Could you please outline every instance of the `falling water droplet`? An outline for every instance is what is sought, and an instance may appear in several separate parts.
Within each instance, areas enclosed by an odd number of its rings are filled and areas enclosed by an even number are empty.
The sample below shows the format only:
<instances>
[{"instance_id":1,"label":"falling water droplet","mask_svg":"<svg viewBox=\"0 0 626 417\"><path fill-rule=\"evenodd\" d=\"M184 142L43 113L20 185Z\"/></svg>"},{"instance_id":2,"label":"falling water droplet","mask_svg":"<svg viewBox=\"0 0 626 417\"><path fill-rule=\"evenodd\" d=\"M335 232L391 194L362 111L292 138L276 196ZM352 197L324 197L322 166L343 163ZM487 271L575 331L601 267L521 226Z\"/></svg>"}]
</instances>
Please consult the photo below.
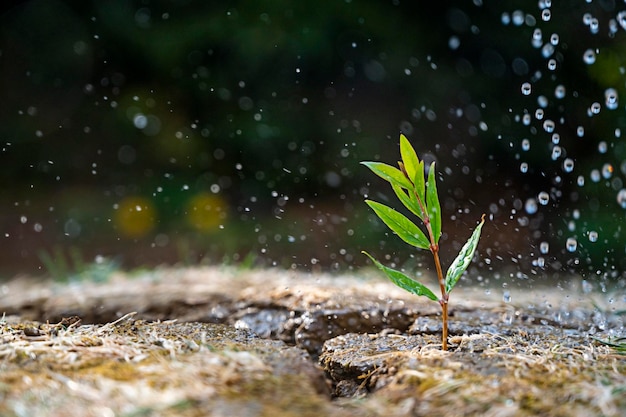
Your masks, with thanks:
<instances>
[{"instance_id":1,"label":"falling water droplet","mask_svg":"<svg viewBox=\"0 0 626 417\"><path fill-rule=\"evenodd\" d=\"M598 169L593 169L590 174L590 179L594 182L596 183L600 181L601 177L600 172Z\"/></svg>"},{"instance_id":2,"label":"falling water droplet","mask_svg":"<svg viewBox=\"0 0 626 417\"><path fill-rule=\"evenodd\" d=\"M567 239L566 244L566 248L568 252L573 252L576 250L577 246L577 240L573 237L571 237Z\"/></svg>"},{"instance_id":3,"label":"falling water droplet","mask_svg":"<svg viewBox=\"0 0 626 417\"><path fill-rule=\"evenodd\" d=\"M602 177L606 179L612 178L611 177L612 175L614 170L612 165L608 163L607 163L603 165L602 172Z\"/></svg>"},{"instance_id":4,"label":"falling water droplet","mask_svg":"<svg viewBox=\"0 0 626 417\"><path fill-rule=\"evenodd\" d=\"M576 132L578 137L583 137L585 133L585 130L583 126L578 126Z\"/></svg>"},{"instance_id":5,"label":"falling water droplet","mask_svg":"<svg viewBox=\"0 0 626 417\"><path fill-rule=\"evenodd\" d=\"M540 243L540 252L543 254L548 254L549 252L549 243L545 241L544 241Z\"/></svg>"},{"instance_id":6,"label":"falling water droplet","mask_svg":"<svg viewBox=\"0 0 626 417\"><path fill-rule=\"evenodd\" d=\"M534 198L531 198L527 199L524 206L525 210L528 214L532 214L536 213L538 208L536 200ZM625 209L626 207L626 191L625 189L624 201L623 205Z\"/></svg>"},{"instance_id":7,"label":"falling water droplet","mask_svg":"<svg viewBox=\"0 0 626 417\"><path fill-rule=\"evenodd\" d=\"M512 299L511 295L509 291L504 291L503 296L503 301L506 303L510 303Z\"/></svg>"},{"instance_id":8,"label":"falling water droplet","mask_svg":"<svg viewBox=\"0 0 626 417\"><path fill-rule=\"evenodd\" d=\"M595 63L596 59L596 54L592 49L588 49L584 52L583 56L583 60L586 64L590 65Z\"/></svg>"},{"instance_id":9,"label":"falling water droplet","mask_svg":"<svg viewBox=\"0 0 626 417\"><path fill-rule=\"evenodd\" d=\"M555 98L559 99L563 99L566 95L566 90L565 86L561 85L557 85L554 92Z\"/></svg>"},{"instance_id":10,"label":"falling water droplet","mask_svg":"<svg viewBox=\"0 0 626 417\"><path fill-rule=\"evenodd\" d=\"M598 233L595 231L590 231L588 235L588 238L590 242L596 242L598 239Z\"/></svg>"},{"instance_id":11,"label":"falling water droplet","mask_svg":"<svg viewBox=\"0 0 626 417\"><path fill-rule=\"evenodd\" d=\"M551 44L551 43L548 43L544 44L541 51L544 58L548 58L553 55L555 50L554 45Z\"/></svg>"},{"instance_id":12,"label":"falling water droplet","mask_svg":"<svg viewBox=\"0 0 626 417\"><path fill-rule=\"evenodd\" d=\"M601 141L598 145L598 149L599 153L603 154L607 152L607 147L608 149L607 142L605 141Z\"/></svg>"},{"instance_id":13,"label":"falling water droplet","mask_svg":"<svg viewBox=\"0 0 626 417\"><path fill-rule=\"evenodd\" d=\"M585 180L583 176L581 175L577 177L577 185L580 187L584 186L585 182Z\"/></svg>"},{"instance_id":14,"label":"falling water droplet","mask_svg":"<svg viewBox=\"0 0 626 417\"><path fill-rule=\"evenodd\" d=\"M528 151L530 148L530 142L527 138L523 139L521 144L523 152L524 151Z\"/></svg>"},{"instance_id":15,"label":"falling water droplet","mask_svg":"<svg viewBox=\"0 0 626 417\"><path fill-rule=\"evenodd\" d=\"M550 21L551 17L551 13L550 9L544 9L543 11L542 9L541 17L543 21Z\"/></svg>"},{"instance_id":16,"label":"falling water droplet","mask_svg":"<svg viewBox=\"0 0 626 417\"><path fill-rule=\"evenodd\" d=\"M553 33L550 38L550 43L555 46L557 46L559 43L559 35L555 33Z\"/></svg>"},{"instance_id":17,"label":"falling water droplet","mask_svg":"<svg viewBox=\"0 0 626 417\"><path fill-rule=\"evenodd\" d=\"M544 130L548 133L552 133L554 131L555 125L554 121L550 120L551 119L546 119L543 124L543 126Z\"/></svg>"},{"instance_id":18,"label":"falling water droplet","mask_svg":"<svg viewBox=\"0 0 626 417\"><path fill-rule=\"evenodd\" d=\"M523 173L527 173L528 169L528 164L526 162L522 162L520 165L520 171Z\"/></svg>"},{"instance_id":19,"label":"falling water droplet","mask_svg":"<svg viewBox=\"0 0 626 417\"><path fill-rule=\"evenodd\" d=\"M616 89L612 88L609 88L605 90L605 104L608 110L613 110L617 109L618 105L618 93Z\"/></svg>"},{"instance_id":20,"label":"falling water droplet","mask_svg":"<svg viewBox=\"0 0 626 417\"><path fill-rule=\"evenodd\" d=\"M532 90L532 87L530 83L526 82L522 84L521 89L522 94L527 96L531 94Z\"/></svg>"},{"instance_id":21,"label":"falling water droplet","mask_svg":"<svg viewBox=\"0 0 626 417\"><path fill-rule=\"evenodd\" d=\"M549 201L549 195L547 192L543 191L539 193L537 198L539 203L542 205L547 205Z\"/></svg>"},{"instance_id":22,"label":"falling water droplet","mask_svg":"<svg viewBox=\"0 0 626 417\"><path fill-rule=\"evenodd\" d=\"M569 158L566 158L563 162L563 170L568 173L572 172L574 168L574 163L573 159Z\"/></svg>"},{"instance_id":23,"label":"falling water droplet","mask_svg":"<svg viewBox=\"0 0 626 417\"><path fill-rule=\"evenodd\" d=\"M618 192L617 197L617 201L620 206L624 209L626 209L626 189L622 189Z\"/></svg>"},{"instance_id":24,"label":"falling water droplet","mask_svg":"<svg viewBox=\"0 0 626 417\"><path fill-rule=\"evenodd\" d=\"M556 160L560 157L562 152L562 148L559 146L554 146L552 150L552 152L551 156L552 160Z\"/></svg>"},{"instance_id":25,"label":"falling water droplet","mask_svg":"<svg viewBox=\"0 0 626 417\"><path fill-rule=\"evenodd\" d=\"M542 109L536 109L535 114L535 118L538 120L542 120L544 116L544 110Z\"/></svg>"}]
</instances>

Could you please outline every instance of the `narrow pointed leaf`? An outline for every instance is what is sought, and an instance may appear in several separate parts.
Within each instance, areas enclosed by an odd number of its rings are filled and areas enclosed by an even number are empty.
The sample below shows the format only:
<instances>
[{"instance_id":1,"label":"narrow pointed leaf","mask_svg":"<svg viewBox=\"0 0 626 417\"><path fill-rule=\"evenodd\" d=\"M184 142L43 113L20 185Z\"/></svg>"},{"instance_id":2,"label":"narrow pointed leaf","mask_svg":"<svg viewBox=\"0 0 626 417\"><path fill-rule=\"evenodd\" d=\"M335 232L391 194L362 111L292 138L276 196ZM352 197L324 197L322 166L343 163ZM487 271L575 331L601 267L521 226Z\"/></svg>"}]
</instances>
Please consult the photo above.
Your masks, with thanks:
<instances>
[{"instance_id":1,"label":"narrow pointed leaf","mask_svg":"<svg viewBox=\"0 0 626 417\"><path fill-rule=\"evenodd\" d=\"M376 266L387 275L390 280L399 287L413 294L420 296L425 296L434 301L438 301L437 296L432 291L422 284L415 281L401 272L385 266L383 265L366 252L364 250L363 253L369 257Z\"/></svg>"},{"instance_id":2,"label":"narrow pointed leaf","mask_svg":"<svg viewBox=\"0 0 626 417\"><path fill-rule=\"evenodd\" d=\"M403 164L407 174L411 179L415 178L418 167L419 160L416 153L414 149L404 134L400 134L400 151L402 159Z\"/></svg>"},{"instance_id":3,"label":"narrow pointed leaf","mask_svg":"<svg viewBox=\"0 0 626 417\"><path fill-rule=\"evenodd\" d=\"M392 187L398 198L403 204L406 207L414 214L421 219L423 219L423 215L417 201L410 190L408 195L407 192L398 185L392 184Z\"/></svg>"},{"instance_id":4,"label":"narrow pointed leaf","mask_svg":"<svg viewBox=\"0 0 626 417\"><path fill-rule=\"evenodd\" d=\"M418 248L425 249L429 249L429 242L424 233L413 223L402 214L391 208L383 204L370 200L364 201L371 207L379 218L394 232L403 240L407 243Z\"/></svg>"},{"instance_id":5,"label":"narrow pointed leaf","mask_svg":"<svg viewBox=\"0 0 626 417\"><path fill-rule=\"evenodd\" d=\"M430 219L432 229L434 237L435 243L438 243L441 233L441 212L436 185L435 163L433 162L430 166L428 177L428 183L426 191L426 199L428 215Z\"/></svg>"},{"instance_id":6,"label":"narrow pointed leaf","mask_svg":"<svg viewBox=\"0 0 626 417\"><path fill-rule=\"evenodd\" d=\"M393 184L396 184L406 189L411 189L412 185L410 182L399 169L384 163L376 162L361 162L361 164L365 165L377 175Z\"/></svg>"},{"instance_id":7,"label":"narrow pointed leaf","mask_svg":"<svg viewBox=\"0 0 626 417\"><path fill-rule=\"evenodd\" d=\"M447 271L445 281L445 289L447 293L450 293L453 288L456 284L463 273L469 265L474 255L480 236L482 227L484 223L484 214L480 222L468 240L461 249L459 253Z\"/></svg>"},{"instance_id":8,"label":"narrow pointed leaf","mask_svg":"<svg viewBox=\"0 0 626 417\"><path fill-rule=\"evenodd\" d=\"M419 161L418 168L416 172L415 176L413 180L414 184L414 189L417 195L422 202L422 204L425 204L425 187L424 160Z\"/></svg>"}]
</instances>

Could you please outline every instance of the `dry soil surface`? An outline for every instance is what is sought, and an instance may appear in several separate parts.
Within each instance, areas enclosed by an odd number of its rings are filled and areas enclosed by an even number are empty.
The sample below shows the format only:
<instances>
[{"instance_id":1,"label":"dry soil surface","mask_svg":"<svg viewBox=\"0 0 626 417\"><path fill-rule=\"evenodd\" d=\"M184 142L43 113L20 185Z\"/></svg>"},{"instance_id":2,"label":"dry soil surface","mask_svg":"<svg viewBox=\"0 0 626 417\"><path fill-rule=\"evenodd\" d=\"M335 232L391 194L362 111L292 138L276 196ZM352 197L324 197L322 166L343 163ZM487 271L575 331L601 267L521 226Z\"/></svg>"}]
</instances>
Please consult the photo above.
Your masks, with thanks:
<instances>
[{"instance_id":1,"label":"dry soil surface","mask_svg":"<svg viewBox=\"0 0 626 417\"><path fill-rule=\"evenodd\" d=\"M162 269L111 276L107 282L56 283L21 276L0 286L0 310L5 314L0 322L0 416L303 416L626 416L626 356L598 341L624 334L624 289L611 294L580 293L576 278L564 289L549 287L515 291L508 289L513 299L503 302L502 289L464 288L462 283L452 294L449 351L441 351L439 305L428 300L413 297L372 273L339 276L276 270L241 270L226 268Z\"/></svg>"}]
</instances>

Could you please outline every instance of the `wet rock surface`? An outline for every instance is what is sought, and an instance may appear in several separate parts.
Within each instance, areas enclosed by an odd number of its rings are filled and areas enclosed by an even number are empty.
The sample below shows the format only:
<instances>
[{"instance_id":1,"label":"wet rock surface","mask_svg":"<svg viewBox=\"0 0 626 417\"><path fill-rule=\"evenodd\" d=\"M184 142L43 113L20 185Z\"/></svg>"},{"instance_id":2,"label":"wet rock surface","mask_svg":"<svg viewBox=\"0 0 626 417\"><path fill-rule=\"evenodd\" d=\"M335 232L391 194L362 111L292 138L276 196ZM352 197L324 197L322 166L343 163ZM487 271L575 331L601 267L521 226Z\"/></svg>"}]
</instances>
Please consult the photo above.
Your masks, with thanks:
<instances>
[{"instance_id":1,"label":"wet rock surface","mask_svg":"<svg viewBox=\"0 0 626 417\"><path fill-rule=\"evenodd\" d=\"M307 275L281 271L245 271L222 268L197 269L159 270L136 276L118 275L103 283L57 284L21 278L3 285L0 306L5 315L2 325L2 376L0 380L0 410L2 415L36 415L61 413L62 407L53 400L59 391L83 415L143 414L148 415L210 415L299 415L371 416L436 415L622 415L626 402L619 393L626 389L626 359L592 337L605 337L609 331L623 331L623 306L603 302L593 295L576 295L546 288L533 292L515 294L516 303L505 303L485 290L460 289L452 296L449 352L441 352L439 305L410 295L381 279L352 276ZM39 400L32 401L31 390L37 391Z\"/></svg>"}]
</instances>

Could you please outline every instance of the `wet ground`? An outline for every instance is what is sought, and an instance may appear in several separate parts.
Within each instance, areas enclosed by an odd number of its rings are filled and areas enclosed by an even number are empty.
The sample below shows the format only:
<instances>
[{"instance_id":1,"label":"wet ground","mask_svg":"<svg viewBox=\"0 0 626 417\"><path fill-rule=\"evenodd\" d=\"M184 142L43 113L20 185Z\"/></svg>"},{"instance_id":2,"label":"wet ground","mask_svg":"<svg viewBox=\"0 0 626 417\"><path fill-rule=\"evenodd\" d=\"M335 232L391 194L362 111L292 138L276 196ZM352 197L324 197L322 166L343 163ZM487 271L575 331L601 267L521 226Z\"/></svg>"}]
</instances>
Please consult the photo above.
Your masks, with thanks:
<instances>
[{"instance_id":1,"label":"wet ground","mask_svg":"<svg viewBox=\"0 0 626 417\"><path fill-rule=\"evenodd\" d=\"M626 415L626 357L596 341L623 333L624 295L582 294L575 279L567 290L550 288L513 292L512 302L505 302L497 290L457 288L451 298L450 351L441 351L439 305L411 296L375 275L329 276L272 270L250 271L222 268L199 269L167 269L112 276L107 282L49 283L22 277L1 286L0 309L6 314L1 324L0 414L9 416L30 415L215 415L296 416L544 415L551 416Z\"/></svg>"}]
</instances>

